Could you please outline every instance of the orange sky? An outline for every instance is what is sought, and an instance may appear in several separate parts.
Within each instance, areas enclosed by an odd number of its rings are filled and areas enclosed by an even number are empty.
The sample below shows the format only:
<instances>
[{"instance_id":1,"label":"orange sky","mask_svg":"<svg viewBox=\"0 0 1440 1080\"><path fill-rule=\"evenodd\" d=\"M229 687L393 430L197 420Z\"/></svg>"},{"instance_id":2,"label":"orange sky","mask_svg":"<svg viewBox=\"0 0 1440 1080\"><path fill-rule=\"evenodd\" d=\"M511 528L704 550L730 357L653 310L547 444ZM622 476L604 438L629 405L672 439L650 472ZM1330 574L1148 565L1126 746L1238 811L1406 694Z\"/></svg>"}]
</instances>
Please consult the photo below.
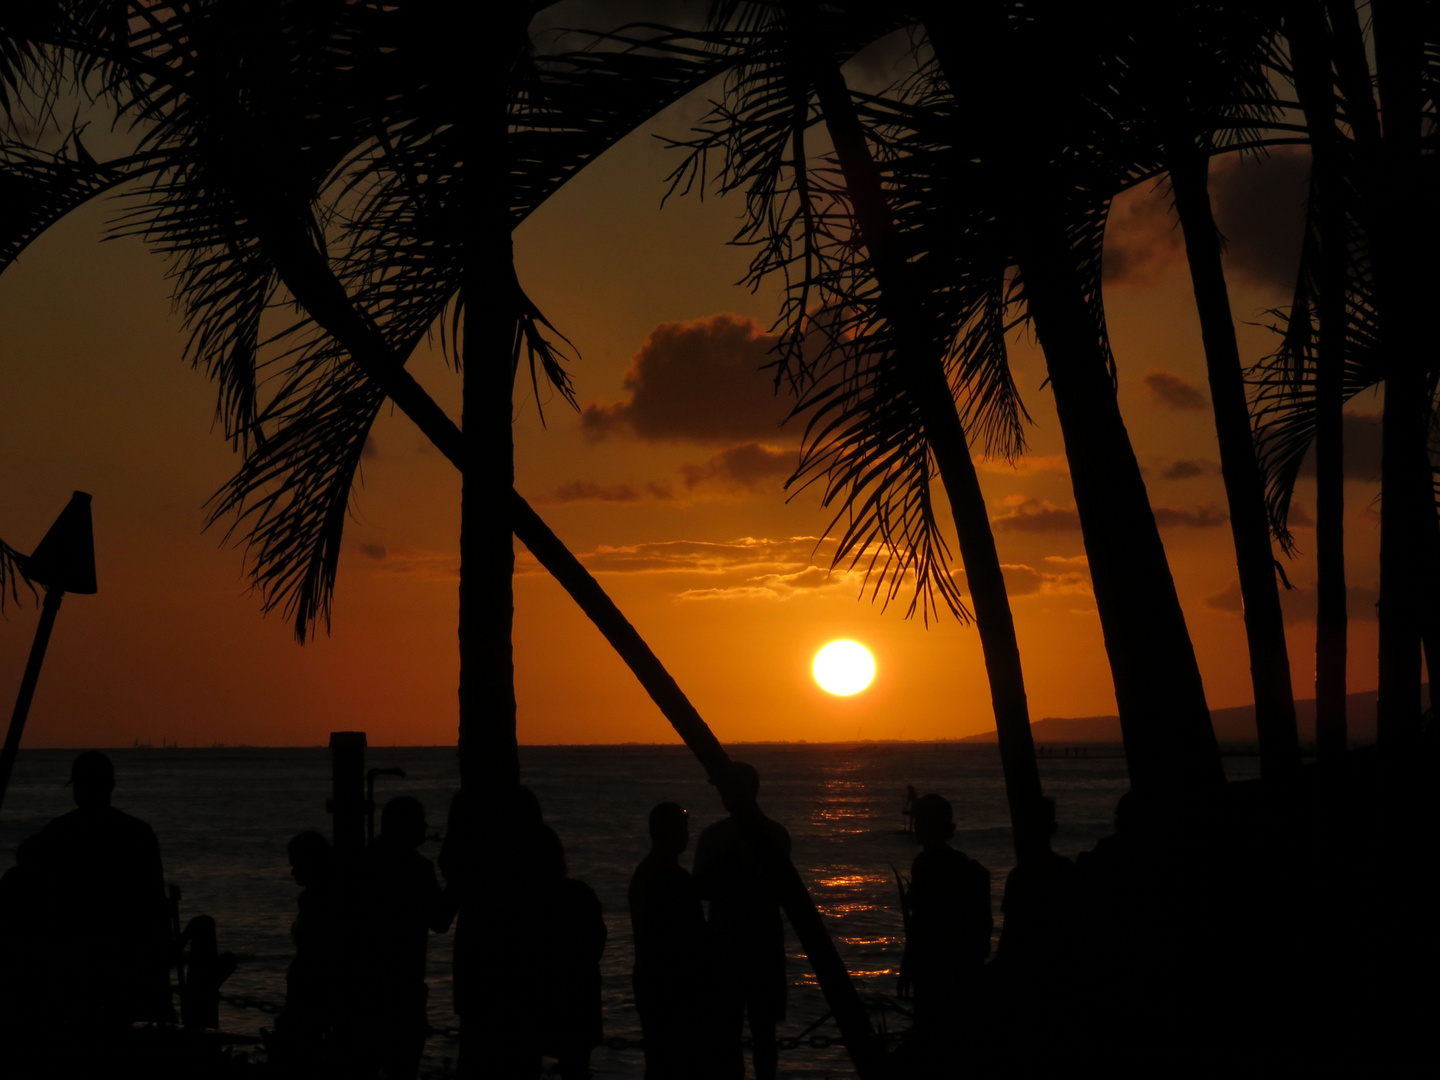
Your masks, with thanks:
<instances>
[{"instance_id":1,"label":"orange sky","mask_svg":"<svg viewBox=\"0 0 1440 1080\"><path fill-rule=\"evenodd\" d=\"M599 579L668 666L722 740L960 737L994 726L976 632L946 616L927 626L861 597L858 577L827 573L817 492L785 500L781 487L800 435L758 371L776 297L736 288L748 256L725 245L741 209L736 199L659 203L670 156L644 132L612 151L555 197L516 234L521 280L547 316L580 350L572 371L585 419L558 400L545 401L545 428L528 389L516 399L517 486ZM183 339L159 261L134 240L98 241L115 202L81 209L0 279L0 537L28 552L76 488L93 493L100 593L65 600L25 737L26 746L128 745L132 740L317 745L334 729L365 729L373 745L454 742L459 478L407 420L387 411L376 426L341 563L332 634L303 647L246 592L241 553L202 529L204 503L238 464L212 423L214 388L180 361ZM1148 482L1213 708L1249 701L1248 663L1196 320L1162 191L1127 195L1113 215L1106 306L1119 367L1121 405ZM1115 705L1042 358L1020 338L1012 357L1032 417L1031 452L1018 468L990 462L981 471L1012 593L1033 718L1113 712ZM522 743L675 741L669 726L566 595L523 557L516 585L516 666ZM1304 158L1247 167L1216 165L1217 206L1229 236L1232 298L1247 361L1272 346L1261 312L1285 302ZM1347 496L1352 691L1375 687L1376 464L1359 452ZM1297 694L1308 697L1313 680L1313 532L1300 528L1286 611ZM836 636L870 645L880 669L872 689L846 700L819 691L808 674L812 653ZM30 604L8 608L0 627L0 704L13 702L38 613ZM460 382L429 353L410 366L455 416ZM1352 405L1357 437L1381 403L1369 397ZM661 122L673 131L694 119L697 106L685 103ZM1300 509L1313 509L1313 487L1301 484Z\"/></svg>"}]
</instances>

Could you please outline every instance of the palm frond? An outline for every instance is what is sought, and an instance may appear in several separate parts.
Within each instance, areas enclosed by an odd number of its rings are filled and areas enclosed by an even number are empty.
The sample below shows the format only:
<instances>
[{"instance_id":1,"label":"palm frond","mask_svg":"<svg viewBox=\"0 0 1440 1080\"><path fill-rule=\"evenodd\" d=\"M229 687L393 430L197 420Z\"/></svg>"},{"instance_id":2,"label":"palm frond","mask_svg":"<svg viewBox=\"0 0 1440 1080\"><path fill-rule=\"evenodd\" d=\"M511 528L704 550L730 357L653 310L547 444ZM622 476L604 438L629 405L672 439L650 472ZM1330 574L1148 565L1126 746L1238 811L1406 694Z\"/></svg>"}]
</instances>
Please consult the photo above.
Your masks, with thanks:
<instances>
[{"instance_id":1,"label":"palm frond","mask_svg":"<svg viewBox=\"0 0 1440 1080\"><path fill-rule=\"evenodd\" d=\"M1278 321L1270 327L1281 338L1276 351L1263 358L1246 374L1256 449L1264 481L1272 533L1287 555L1295 549L1287 520L1295 483L1315 435L1321 276L1320 257L1322 238L1316 175L1312 173L1299 273L1291 306L1269 312ZM1358 194L1351 185L1343 190L1348 232L1340 241L1346 246L1346 335L1341 390L1345 401L1382 381L1384 373L1367 243L1358 223Z\"/></svg>"},{"instance_id":2,"label":"palm frond","mask_svg":"<svg viewBox=\"0 0 1440 1080\"><path fill-rule=\"evenodd\" d=\"M11 600L18 603L21 599L19 589L21 582L28 588L33 598L37 596L33 585L25 572L26 557L0 539L0 615L4 610L7 594Z\"/></svg>"},{"instance_id":3,"label":"palm frond","mask_svg":"<svg viewBox=\"0 0 1440 1080\"><path fill-rule=\"evenodd\" d=\"M134 159L107 163L96 162L85 149L78 134L73 134L59 151L48 153L6 141L0 141L0 204L6 208L0 223L0 271L8 267L35 238L78 206L123 182L138 164Z\"/></svg>"}]
</instances>

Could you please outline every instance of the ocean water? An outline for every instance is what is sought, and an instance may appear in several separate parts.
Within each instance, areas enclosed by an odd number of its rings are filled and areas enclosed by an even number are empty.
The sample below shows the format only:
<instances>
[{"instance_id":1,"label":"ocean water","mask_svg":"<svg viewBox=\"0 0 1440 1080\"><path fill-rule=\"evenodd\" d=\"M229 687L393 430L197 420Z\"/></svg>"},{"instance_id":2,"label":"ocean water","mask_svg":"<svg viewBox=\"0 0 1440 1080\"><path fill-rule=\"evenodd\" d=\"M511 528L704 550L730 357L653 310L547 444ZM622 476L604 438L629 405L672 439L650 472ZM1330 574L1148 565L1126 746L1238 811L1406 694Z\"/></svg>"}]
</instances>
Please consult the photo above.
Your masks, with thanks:
<instances>
[{"instance_id":1,"label":"ocean water","mask_svg":"<svg viewBox=\"0 0 1440 1080\"><path fill-rule=\"evenodd\" d=\"M760 805L791 832L794 859L863 994L892 996L903 940L894 871L907 872L918 845L902 829L901 804L906 785L950 799L958 826L954 844L990 869L998 935L1001 891L1013 858L998 754L992 745L884 744L746 745L731 752L756 766L762 778ZM168 881L182 888L181 921L203 912L217 919L220 949L240 953L243 962L224 988L227 993L281 1002L297 893L284 851L289 837L307 827L329 832L330 757L327 749L113 750L117 779L114 805L151 823L159 837ZM676 800L690 809L692 836L724 812L689 750L680 746L522 747L522 771L566 849L569 874L590 883L604 906L609 938L602 964L606 1038L640 1038L630 990L631 937L625 897L630 874L646 850L645 819L655 802ZM1041 758L1044 789L1057 800L1056 850L1073 857L1109 832L1115 803L1128 786L1123 759L1119 755ZM0 815L0 871L12 865L17 843L72 806L65 783L72 751L22 751ZM407 776L377 778L376 803L403 793L421 799L434 831L443 829L446 809L458 781L453 748L369 748L366 767L404 769ZM828 1012L793 934L788 938L790 998L781 1036L798 1034ZM854 1076L838 1045L782 1053L781 1076L813 1078ZM452 1028L449 938L432 935L429 967L431 1024ZM644 1068L640 1051L601 1046L591 1060L597 1077L640 1078ZM222 1006L222 1026L250 1034L271 1021L261 1011ZM438 1071L454 1057L455 1045L437 1035L427 1045L427 1066ZM1226 758L1232 780L1259 774L1255 758ZM828 1019L813 1034L837 1036ZM434 859L440 846L432 840L422 851Z\"/></svg>"}]
</instances>

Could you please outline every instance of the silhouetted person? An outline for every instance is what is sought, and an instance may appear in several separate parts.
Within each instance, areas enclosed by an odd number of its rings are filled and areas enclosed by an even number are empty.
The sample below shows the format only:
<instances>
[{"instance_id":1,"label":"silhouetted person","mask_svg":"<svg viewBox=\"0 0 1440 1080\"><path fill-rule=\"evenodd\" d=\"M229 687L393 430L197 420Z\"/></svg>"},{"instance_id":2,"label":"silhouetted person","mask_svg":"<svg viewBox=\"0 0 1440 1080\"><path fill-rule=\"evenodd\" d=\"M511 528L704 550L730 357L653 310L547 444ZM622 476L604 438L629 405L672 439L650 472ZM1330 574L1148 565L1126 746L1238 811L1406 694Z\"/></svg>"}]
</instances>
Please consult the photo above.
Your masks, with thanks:
<instances>
[{"instance_id":1,"label":"silhouetted person","mask_svg":"<svg viewBox=\"0 0 1440 1080\"><path fill-rule=\"evenodd\" d=\"M1058 965L1071 963L1076 945L1076 885L1074 864L1063 855L1049 851L1023 860L1007 876L1002 903L1003 923L995 961L1028 972L1054 969ZM1051 838L1057 830L1054 799L1044 797L1033 810L1038 830Z\"/></svg>"},{"instance_id":2,"label":"silhouetted person","mask_svg":"<svg viewBox=\"0 0 1440 1080\"><path fill-rule=\"evenodd\" d=\"M740 786L721 795L730 816L705 828L697 841L693 877L701 896L709 902L709 925L713 934L719 966L718 1002L721 1076L733 1078L745 1075L741 1032L747 1015L753 1044L753 1061L757 1080L774 1080L777 1068L776 1026L785 1015L787 987L783 924L777 898L768 885L757 854L743 836L735 814L753 806L759 790L759 775L751 765L737 762L733 765ZM789 856L790 836L782 825L764 818L777 853Z\"/></svg>"},{"instance_id":3,"label":"silhouetted person","mask_svg":"<svg viewBox=\"0 0 1440 1080\"><path fill-rule=\"evenodd\" d=\"M710 1074L714 1061L714 1003L715 955L697 886L678 860L689 841L687 813L678 803L664 802L654 807L649 816L650 853L638 865L629 885L628 899L634 939L635 959L633 974L634 997L644 1037L645 1080L693 1080Z\"/></svg>"},{"instance_id":4,"label":"silhouetted person","mask_svg":"<svg viewBox=\"0 0 1440 1080\"><path fill-rule=\"evenodd\" d=\"M371 1048L371 1064L392 1080L412 1080L417 1074L428 1030L426 973L429 931L448 931L452 915L443 896L433 862L418 852L429 832L424 809L419 800L403 795L387 802L381 814L381 830L368 851L366 926L370 969L367 1035Z\"/></svg>"},{"instance_id":5,"label":"silhouetted person","mask_svg":"<svg viewBox=\"0 0 1440 1080\"><path fill-rule=\"evenodd\" d=\"M981 985L993 927L989 872L979 863L949 846L956 830L949 802L937 794L928 794L917 800L914 832L923 848L913 861L906 903L908 911L906 944L899 978L900 995L913 994L915 1025L922 1057L932 1062L942 1059L955 1060L964 1055L965 1027L981 1004Z\"/></svg>"},{"instance_id":6,"label":"silhouetted person","mask_svg":"<svg viewBox=\"0 0 1440 1080\"><path fill-rule=\"evenodd\" d=\"M213 1029L219 1027L219 989L237 967L238 959L233 952L220 953L218 949L217 927L214 918L204 914L193 917L188 923L177 944L180 949L188 949L184 986L181 995L181 1019L184 1026Z\"/></svg>"},{"instance_id":7,"label":"silhouetted person","mask_svg":"<svg viewBox=\"0 0 1440 1080\"><path fill-rule=\"evenodd\" d=\"M336 1019L337 967L336 879L335 858L330 842L321 834L310 829L293 837L287 848L293 878L301 888L297 901L298 911L290 932L296 953L287 973L285 1007L277 1020L276 1029L279 1064L293 1076L319 1075L327 1069L327 1036Z\"/></svg>"},{"instance_id":8,"label":"silhouetted person","mask_svg":"<svg viewBox=\"0 0 1440 1080\"><path fill-rule=\"evenodd\" d=\"M567 877L563 848L556 834L548 828L541 834L537 850L540 885L536 910L540 918L539 965L545 975L540 1001L542 1047L557 1059L557 1071L564 1080L588 1080L590 1052L602 1039L601 975L599 966L607 936L601 905L594 891L584 882Z\"/></svg>"},{"instance_id":9,"label":"silhouetted person","mask_svg":"<svg viewBox=\"0 0 1440 1080\"><path fill-rule=\"evenodd\" d=\"M1001 1051L1011 1066L1046 1071L1071 1050L1071 1032L1074 1028L1080 915L1076 870L1070 859L1047 849L1042 853L1029 853L1007 876L1002 903L1004 919L995 958L989 969L994 988L995 1034L1003 1029L1005 1046ZM1051 837L1056 833L1055 800L1043 797L1032 809L1034 831Z\"/></svg>"},{"instance_id":10,"label":"silhouetted person","mask_svg":"<svg viewBox=\"0 0 1440 1080\"><path fill-rule=\"evenodd\" d=\"M55 963L61 976L56 1003L68 1027L79 1032L122 1029L135 1021L174 1021L170 990L171 928L158 842L148 824L111 806L115 780L111 759L97 751L87 751L74 758L70 778L76 809L48 823L35 840L35 869L50 906L48 928L56 952Z\"/></svg>"},{"instance_id":11,"label":"silhouetted person","mask_svg":"<svg viewBox=\"0 0 1440 1080\"><path fill-rule=\"evenodd\" d=\"M461 1078L499 1077L534 1078L540 1073L542 1044L542 1006L548 974L539 961L546 932L540 901L548 880L542 847L558 840L543 822L538 801L530 790L517 786L504 790L462 790L453 798L439 861L448 892L459 911L455 929L454 1000L462 1031L459 1071Z\"/></svg>"},{"instance_id":12,"label":"silhouetted person","mask_svg":"<svg viewBox=\"0 0 1440 1080\"><path fill-rule=\"evenodd\" d=\"M54 974L52 963L51 901L47 883L38 868L39 836L31 836L17 847L15 865L0 878L0 1044L6 1048L7 1074L18 1076L44 1075L42 1064L47 1061L55 1034L52 985Z\"/></svg>"}]
</instances>

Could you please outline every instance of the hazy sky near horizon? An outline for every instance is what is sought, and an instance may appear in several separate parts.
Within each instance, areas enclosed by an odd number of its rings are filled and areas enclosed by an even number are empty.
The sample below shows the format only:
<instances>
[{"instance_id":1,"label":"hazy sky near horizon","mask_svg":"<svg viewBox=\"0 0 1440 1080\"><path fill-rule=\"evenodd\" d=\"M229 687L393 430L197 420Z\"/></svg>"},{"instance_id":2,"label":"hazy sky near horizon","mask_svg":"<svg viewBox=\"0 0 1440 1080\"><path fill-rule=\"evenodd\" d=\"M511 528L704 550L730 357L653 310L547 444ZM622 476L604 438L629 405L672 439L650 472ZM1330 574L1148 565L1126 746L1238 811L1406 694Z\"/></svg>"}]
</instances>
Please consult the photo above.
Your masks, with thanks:
<instances>
[{"instance_id":1,"label":"hazy sky near horizon","mask_svg":"<svg viewBox=\"0 0 1440 1080\"><path fill-rule=\"evenodd\" d=\"M703 106L688 100L601 158L543 206L515 235L520 280L545 314L574 344L579 413L522 380L516 396L517 487L588 566L668 666L721 740L963 737L994 727L978 639L972 625L904 618L906 599L873 603L858 574L829 570L828 515L814 488L786 497L801 429L764 371L777 294L740 288L749 254L727 244L742 209L738 197L660 201L674 157L652 134L684 132ZM299 647L282 615L263 618L223 524L202 533L206 502L239 464L214 421L216 388L182 362L184 330L170 302L165 263L135 239L100 240L120 204L113 199L83 208L26 252L0 280L0 537L29 552L76 488L93 494L99 594L65 599L26 733L25 746L127 745L131 742L318 744L333 730L367 730L372 745L453 743L456 726L459 477L406 418L386 408L372 433L341 559L332 633ZM1120 401L1156 510L1212 708L1250 701L1248 661L1199 335L1180 243L1163 188L1143 187L1116 203L1107 240L1106 306L1119 372ZM1026 334L1016 333L1011 357L1033 425L1024 459L980 466L1012 598L1033 719L1114 712L1115 703L1043 359ZM674 742L674 733L597 632L520 548L514 642L522 743ZM1242 353L1250 363L1275 346L1265 311L1288 302L1308 158L1290 151L1259 164L1221 160L1211 169ZM1374 688L1379 398L1352 402L1347 518L1351 691ZM1296 695L1309 697L1313 683L1314 532L1301 526L1285 602ZM863 641L878 660L876 683L851 699L829 696L809 676L813 653L841 636ZM0 704L13 702L39 611L22 602L0 620ZM457 419L460 383L434 348L422 348L410 368ZM1308 521L1314 485L1302 479L1294 522Z\"/></svg>"}]
</instances>

